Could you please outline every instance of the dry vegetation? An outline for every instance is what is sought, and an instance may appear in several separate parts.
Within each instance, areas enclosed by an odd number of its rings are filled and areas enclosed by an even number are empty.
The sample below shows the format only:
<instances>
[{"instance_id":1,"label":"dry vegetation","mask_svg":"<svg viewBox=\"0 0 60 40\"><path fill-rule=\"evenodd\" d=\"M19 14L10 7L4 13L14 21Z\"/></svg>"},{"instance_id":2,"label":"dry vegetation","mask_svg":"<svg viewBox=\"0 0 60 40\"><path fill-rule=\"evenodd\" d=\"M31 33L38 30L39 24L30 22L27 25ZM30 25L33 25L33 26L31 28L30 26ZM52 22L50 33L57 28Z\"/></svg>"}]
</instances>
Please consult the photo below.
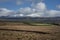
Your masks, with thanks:
<instances>
[{"instance_id":1,"label":"dry vegetation","mask_svg":"<svg viewBox=\"0 0 60 40\"><path fill-rule=\"evenodd\" d=\"M50 25L46 26L42 25L44 26L32 26L21 23L15 22L17 23L11 22L0 22L0 40L60 40L60 27L58 26Z\"/></svg>"}]
</instances>

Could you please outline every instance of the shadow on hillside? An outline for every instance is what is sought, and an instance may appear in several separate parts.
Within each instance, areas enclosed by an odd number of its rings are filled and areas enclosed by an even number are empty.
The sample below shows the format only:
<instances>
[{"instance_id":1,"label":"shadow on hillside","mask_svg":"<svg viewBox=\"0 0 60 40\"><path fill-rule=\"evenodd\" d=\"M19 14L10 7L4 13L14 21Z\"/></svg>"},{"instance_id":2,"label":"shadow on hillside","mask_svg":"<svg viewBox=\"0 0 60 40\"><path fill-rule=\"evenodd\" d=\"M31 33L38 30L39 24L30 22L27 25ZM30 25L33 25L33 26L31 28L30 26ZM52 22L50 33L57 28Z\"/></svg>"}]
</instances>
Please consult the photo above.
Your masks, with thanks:
<instances>
[{"instance_id":1,"label":"shadow on hillside","mask_svg":"<svg viewBox=\"0 0 60 40\"><path fill-rule=\"evenodd\" d=\"M0 29L0 30L11 31L15 31L26 32L30 32L42 34L51 34L47 32L35 31L24 30L20 30L10 29Z\"/></svg>"},{"instance_id":2,"label":"shadow on hillside","mask_svg":"<svg viewBox=\"0 0 60 40\"><path fill-rule=\"evenodd\" d=\"M51 23L51 24L56 26L60 26L60 24L58 23Z\"/></svg>"}]
</instances>

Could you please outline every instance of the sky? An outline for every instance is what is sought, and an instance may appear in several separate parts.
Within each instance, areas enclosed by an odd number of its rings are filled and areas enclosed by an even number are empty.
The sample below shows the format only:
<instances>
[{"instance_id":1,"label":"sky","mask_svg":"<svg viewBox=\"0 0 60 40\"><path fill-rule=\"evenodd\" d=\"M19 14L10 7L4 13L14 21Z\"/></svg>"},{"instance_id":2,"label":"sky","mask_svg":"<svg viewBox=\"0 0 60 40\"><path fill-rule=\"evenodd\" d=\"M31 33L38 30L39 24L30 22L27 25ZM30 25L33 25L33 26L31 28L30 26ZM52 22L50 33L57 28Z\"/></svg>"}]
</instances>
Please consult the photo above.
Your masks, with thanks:
<instances>
[{"instance_id":1,"label":"sky","mask_svg":"<svg viewBox=\"0 0 60 40\"><path fill-rule=\"evenodd\" d=\"M0 0L0 16L4 16L15 17L25 16L36 17L53 17L60 16L60 0Z\"/></svg>"}]
</instances>

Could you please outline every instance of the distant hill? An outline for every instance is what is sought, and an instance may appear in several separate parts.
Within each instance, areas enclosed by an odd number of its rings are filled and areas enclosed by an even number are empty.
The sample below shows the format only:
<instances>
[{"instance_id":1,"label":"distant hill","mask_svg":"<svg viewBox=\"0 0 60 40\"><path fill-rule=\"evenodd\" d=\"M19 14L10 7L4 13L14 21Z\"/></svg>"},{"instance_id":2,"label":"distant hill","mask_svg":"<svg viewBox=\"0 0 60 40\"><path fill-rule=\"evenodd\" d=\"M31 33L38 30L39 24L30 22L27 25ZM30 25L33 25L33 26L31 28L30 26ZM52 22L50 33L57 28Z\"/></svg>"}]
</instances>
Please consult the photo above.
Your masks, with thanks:
<instances>
[{"instance_id":1,"label":"distant hill","mask_svg":"<svg viewBox=\"0 0 60 40\"><path fill-rule=\"evenodd\" d=\"M29 21L35 22L48 23L60 23L60 17L0 17L0 20L7 21L26 21L24 22Z\"/></svg>"}]
</instances>

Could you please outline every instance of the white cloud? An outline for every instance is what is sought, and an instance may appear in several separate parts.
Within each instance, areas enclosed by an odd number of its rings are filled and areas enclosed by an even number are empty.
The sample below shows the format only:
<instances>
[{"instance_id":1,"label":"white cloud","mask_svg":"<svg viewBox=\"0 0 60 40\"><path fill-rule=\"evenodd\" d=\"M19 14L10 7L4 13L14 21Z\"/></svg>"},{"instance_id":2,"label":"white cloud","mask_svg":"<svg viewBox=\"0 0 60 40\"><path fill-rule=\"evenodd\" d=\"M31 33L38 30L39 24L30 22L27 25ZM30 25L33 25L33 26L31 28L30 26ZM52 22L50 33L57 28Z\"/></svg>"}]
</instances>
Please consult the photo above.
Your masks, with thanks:
<instances>
[{"instance_id":1,"label":"white cloud","mask_svg":"<svg viewBox=\"0 0 60 40\"><path fill-rule=\"evenodd\" d=\"M21 14L23 14L25 16L29 16L36 17L34 16L39 17L44 16L44 11L45 13L46 8L45 4L42 2L38 3L37 4L33 6L33 8L28 7L22 8L21 7L18 13Z\"/></svg>"},{"instance_id":2,"label":"white cloud","mask_svg":"<svg viewBox=\"0 0 60 40\"><path fill-rule=\"evenodd\" d=\"M60 5L55 6L59 9L60 9Z\"/></svg>"},{"instance_id":3,"label":"white cloud","mask_svg":"<svg viewBox=\"0 0 60 40\"><path fill-rule=\"evenodd\" d=\"M11 10L9 10L5 8L0 8L0 16L6 16L14 14L13 13L13 11Z\"/></svg>"},{"instance_id":4,"label":"white cloud","mask_svg":"<svg viewBox=\"0 0 60 40\"><path fill-rule=\"evenodd\" d=\"M38 17L51 17L60 16L60 11L56 10L49 10L46 8L46 4L42 2L39 2L39 3L32 5L34 6L29 7L21 8L16 12L14 12L14 11L3 8L0 8L0 16L9 16L12 17L10 16L14 17L25 16Z\"/></svg>"},{"instance_id":5,"label":"white cloud","mask_svg":"<svg viewBox=\"0 0 60 40\"><path fill-rule=\"evenodd\" d=\"M34 17L43 17L43 13L37 12L38 13L33 13L29 15L25 15L27 16Z\"/></svg>"},{"instance_id":6,"label":"white cloud","mask_svg":"<svg viewBox=\"0 0 60 40\"><path fill-rule=\"evenodd\" d=\"M54 10L48 10L50 11L46 11L48 12L48 16L51 17L53 17L60 16L60 11Z\"/></svg>"},{"instance_id":7,"label":"white cloud","mask_svg":"<svg viewBox=\"0 0 60 40\"><path fill-rule=\"evenodd\" d=\"M20 8L19 12L25 14L27 14L30 13L28 14L32 13L32 9L29 7L25 7L27 8Z\"/></svg>"},{"instance_id":8,"label":"white cloud","mask_svg":"<svg viewBox=\"0 0 60 40\"><path fill-rule=\"evenodd\" d=\"M34 5L32 9L30 8L32 10L27 11L23 13L29 12L29 14L25 16L32 16L32 17L55 17L55 16L60 16L60 11L57 10L49 10L46 7L45 3L41 2L36 4L36 5ZM26 10L27 8L23 10ZM29 11L30 11L30 12Z\"/></svg>"},{"instance_id":9,"label":"white cloud","mask_svg":"<svg viewBox=\"0 0 60 40\"><path fill-rule=\"evenodd\" d=\"M16 16L25 16L38 17L51 17L60 16L60 11L54 10L47 10L45 3L41 2L38 3L32 6L32 8L28 7L22 8L20 8L16 15ZM19 15L17 15L17 14L18 14Z\"/></svg>"},{"instance_id":10,"label":"white cloud","mask_svg":"<svg viewBox=\"0 0 60 40\"><path fill-rule=\"evenodd\" d=\"M35 8L41 10L45 10L46 8L46 7L45 3L41 2L39 4L38 2L36 6L35 4Z\"/></svg>"}]
</instances>

